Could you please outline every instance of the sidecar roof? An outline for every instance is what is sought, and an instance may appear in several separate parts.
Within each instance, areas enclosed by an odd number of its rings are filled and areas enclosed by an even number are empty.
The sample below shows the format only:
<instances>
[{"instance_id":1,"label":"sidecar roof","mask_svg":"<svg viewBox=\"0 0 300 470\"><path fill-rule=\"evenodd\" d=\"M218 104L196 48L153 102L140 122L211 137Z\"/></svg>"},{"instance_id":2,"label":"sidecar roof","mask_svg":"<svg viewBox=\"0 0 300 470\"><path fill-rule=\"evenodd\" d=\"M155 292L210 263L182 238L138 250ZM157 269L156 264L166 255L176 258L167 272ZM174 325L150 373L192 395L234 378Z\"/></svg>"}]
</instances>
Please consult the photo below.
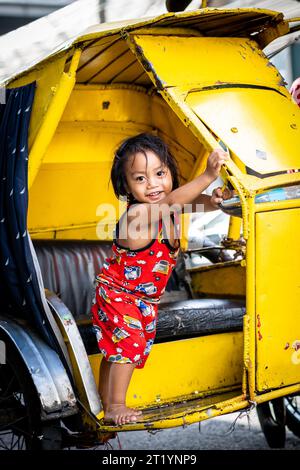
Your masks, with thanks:
<instances>
[{"instance_id":1,"label":"sidecar roof","mask_svg":"<svg viewBox=\"0 0 300 470\"><path fill-rule=\"evenodd\" d=\"M177 13L167 13L159 16L115 22L98 24L90 27L71 39L59 45L55 50L48 52L37 60L25 65L17 74L13 72L4 77L0 78L1 82L7 84L21 75L38 67L50 59L73 50L74 46L79 46L84 49L95 48L96 42L105 38L111 38L115 35L119 37L126 33L155 28L165 28L168 35L167 29L186 28L204 36L221 37L247 37L255 39L259 36L264 36L264 46L277 37L288 32L288 24L284 21L282 13L275 11L249 8L237 9L223 9L208 8L199 10ZM17 40L22 41L22 32L15 31L15 37L10 33L0 38L0 47L8 47ZM268 34L268 30L272 30L272 34Z\"/></svg>"}]
</instances>

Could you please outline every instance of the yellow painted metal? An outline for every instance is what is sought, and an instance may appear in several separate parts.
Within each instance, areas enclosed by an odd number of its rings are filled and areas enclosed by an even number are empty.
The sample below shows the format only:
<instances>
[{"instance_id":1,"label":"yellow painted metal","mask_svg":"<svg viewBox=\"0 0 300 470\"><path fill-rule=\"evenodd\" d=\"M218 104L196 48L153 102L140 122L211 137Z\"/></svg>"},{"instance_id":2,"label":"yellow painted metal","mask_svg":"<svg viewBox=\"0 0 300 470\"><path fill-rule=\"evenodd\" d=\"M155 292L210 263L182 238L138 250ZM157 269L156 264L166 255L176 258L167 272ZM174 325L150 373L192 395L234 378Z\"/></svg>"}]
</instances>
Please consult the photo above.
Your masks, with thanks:
<instances>
[{"instance_id":1,"label":"yellow painted metal","mask_svg":"<svg viewBox=\"0 0 300 470\"><path fill-rule=\"evenodd\" d=\"M239 240L241 233L241 231L242 219L237 217L232 216L230 217L228 233L228 238L232 240Z\"/></svg>"},{"instance_id":2,"label":"yellow painted metal","mask_svg":"<svg viewBox=\"0 0 300 470\"><path fill-rule=\"evenodd\" d=\"M246 370L248 383L248 388L250 399L254 401L255 389L255 343L255 337L254 333L255 329L255 316L256 312L255 297L255 255L256 257L255 244L256 241L255 236L255 223L254 202L254 198L248 198L247 201L248 210L247 213L248 225L246 258L246 310L247 318L245 319L244 326L247 330L244 337L248 339L245 343L245 352L247 368Z\"/></svg>"},{"instance_id":3,"label":"yellow painted metal","mask_svg":"<svg viewBox=\"0 0 300 470\"><path fill-rule=\"evenodd\" d=\"M135 86L100 86L94 85L89 87L78 86L72 93L56 131L44 157L37 176L30 190L28 224L31 235L37 238L84 239L112 239L112 233L116 220L124 208L115 198L110 180L110 170L114 151L123 139L141 132L155 130L166 140L178 162L183 182L187 179L201 148L197 140L172 112L161 97L148 94L143 88ZM105 212L101 204L111 204L116 210Z\"/></svg>"},{"instance_id":4,"label":"yellow painted metal","mask_svg":"<svg viewBox=\"0 0 300 470\"><path fill-rule=\"evenodd\" d=\"M300 184L300 171L291 174L287 173L281 174L275 176L263 178L264 179L255 178L255 180L252 180L249 187L251 188L251 193L256 192L261 192L265 190L274 188L275 187L282 187L287 185L296 184Z\"/></svg>"},{"instance_id":5,"label":"yellow painted metal","mask_svg":"<svg viewBox=\"0 0 300 470\"><path fill-rule=\"evenodd\" d=\"M250 410L253 405L248 402L243 395L237 394L233 399L225 400L221 393L219 396L219 401L212 400L211 405L204 406L203 409L188 412L189 405L187 403L187 412L180 416L171 416L167 419L157 419L149 423L142 423L128 424L124 426L115 426L103 425L101 422L100 431L128 431L141 430L145 429L149 431L151 429L166 429L176 427L185 427L188 425L206 420L211 418L230 413L243 409L248 409ZM100 414L98 419L102 419L102 414Z\"/></svg>"},{"instance_id":6,"label":"yellow painted metal","mask_svg":"<svg viewBox=\"0 0 300 470\"><path fill-rule=\"evenodd\" d=\"M242 375L243 335L240 331L200 337L154 344L153 348L144 369L135 371L127 393L127 401L129 406L149 406L176 401L187 397L194 398L203 395L212 395L229 387L241 386ZM100 355L90 355L89 359L91 363L96 383L98 383L99 373Z\"/></svg>"},{"instance_id":7,"label":"yellow painted metal","mask_svg":"<svg viewBox=\"0 0 300 470\"><path fill-rule=\"evenodd\" d=\"M276 211L284 209L295 208L299 207L299 199L290 199L292 200L280 201L276 201L276 203L261 203L256 205L255 210L256 213L263 212L267 212Z\"/></svg>"},{"instance_id":8,"label":"yellow painted metal","mask_svg":"<svg viewBox=\"0 0 300 470\"><path fill-rule=\"evenodd\" d=\"M227 161L225 166L227 169L221 171L221 175L224 180L230 182L240 197L242 202L242 207L246 207L245 196L253 197L257 193L271 188L300 183L300 172L280 174L268 177L258 178L244 173L239 167L240 165L238 161L234 161L235 155L231 153L232 160ZM219 143L219 139L215 136L213 130L210 131L206 125L202 121L191 109L184 100L185 93L175 87L164 89L161 93L174 111L205 147L209 150L216 148L222 148ZM248 229L246 226L247 220L243 216L243 235L246 240Z\"/></svg>"},{"instance_id":9,"label":"yellow painted metal","mask_svg":"<svg viewBox=\"0 0 300 470\"><path fill-rule=\"evenodd\" d=\"M259 404L268 401L273 400L277 398L291 395L295 394L299 394L300 390L300 387L299 382L298 384L290 386L284 387L279 388L281 389L274 390L260 394L255 395L255 403Z\"/></svg>"},{"instance_id":10,"label":"yellow painted metal","mask_svg":"<svg viewBox=\"0 0 300 470\"><path fill-rule=\"evenodd\" d=\"M29 150L30 150L32 146L44 118L58 86L64 69L67 56L67 52L61 54L54 59L50 60L42 66L38 66L33 71L28 71L9 83L8 87L19 87L28 84L32 82L36 82L36 88L32 112L30 122L28 142Z\"/></svg>"},{"instance_id":11,"label":"yellow painted metal","mask_svg":"<svg viewBox=\"0 0 300 470\"><path fill-rule=\"evenodd\" d=\"M297 383L300 381L300 302L299 269L300 258L299 243L300 207L291 209L256 214L256 275L255 279L256 291L256 379L258 391L268 390Z\"/></svg>"},{"instance_id":12,"label":"yellow painted metal","mask_svg":"<svg viewBox=\"0 0 300 470\"><path fill-rule=\"evenodd\" d=\"M222 97L227 96L231 93L239 95L242 95L247 105L258 110L262 125L267 126L270 134L273 130L269 127L270 118L268 122L263 121L263 114L259 109L266 109L270 106L268 101L263 108L259 103L262 90L258 89L247 89L247 94L242 86L265 86L270 88L269 93L272 94L272 105L277 110L276 106L283 103L284 113L288 123L285 122L284 125L291 125L287 133L291 136L297 133L298 129L299 111L295 114L296 123L292 117L296 108L291 101L287 91L281 82L277 72L273 70L269 72L274 67L268 67L266 62L257 47L254 47L255 68L261 68L264 78L260 78L259 83L251 82L251 75L248 77L243 76L244 82L240 83L236 82L230 85L238 86L234 91L226 89L218 90L210 90L194 91L205 87L209 81L206 74L206 82L197 80L197 66L194 66L195 61L190 57L191 62L190 66L194 72L195 78L189 78L189 85L184 86L185 79L185 75L180 75L180 79L172 79L170 72L172 69L176 75L178 67L174 71L170 63L167 71L165 65L160 66L161 61L165 64L166 61L162 60L166 38L161 37L159 43L157 35L153 40L153 43L156 47L153 54L152 48L151 37L141 36L139 38L131 37L128 41L129 46L141 62L145 64L148 60L149 64L147 71L150 77L157 87L161 89L161 93L174 111L199 139L208 150L218 147L217 139L214 136L217 130L215 125L211 126L211 133L202 120L201 116L197 117L191 109L191 105L196 106L196 101L201 97L210 95L218 94ZM240 165L238 161L242 158L240 149L240 153L231 152L232 158L236 160L236 166L233 161L229 161L226 165L230 174L235 176L238 180L240 186L235 188L239 193L242 188L251 195L255 191L259 191L266 187L273 187L277 184L285 184L292 181L300 181L299 172L292 175L277 175L273 177L269 177L262 180L246 174L239 169ZM269 171L268 168L275 168L282 172L282 168L287 169L296 167L297 163L295 152L295 146L291 145L283 139L286 144L284 151L285 155L289 151L289 156L282 160L282 153L273 155L273 146L267 156L271 163L264 164L263 157L265 159L264 149L254 149L255 161L263 161L259 170ZM213 38L176 38L183 43L187 40L192 40L199 41ZM213 75L210 84L212 86L219 86ZM238 129L234 125L229 128L229 133L235 134L232 129ZM219 106L216 112L212 111L217 121L218 118ZM254 96L255 100L254 105L249 99L249 95ZM247 113L242 113L239 119L243 116L244 121ZM222 176L226 179L229 175L224 172ZM206 69L211 69L211 64L207 63ZM253 151L248 161L253 161ZM227 123L227 119L222 118L222 123ZM215 108L208 105L206 110ZM226 110L231 109L227 102ZM156 59L154 70L153 59ZM276 94L272 89L281 92ZM184 58L184 66L188 65ZM194 102L187 103L190 98ZM260 140L264 134L260 133ZM269 137L268 142L273 142ZM226 144L226 139L222 139ZM166 82L169 78L170 83ZM250 50L249 41L247 41ZM175 62L177 67L178 61ZM144 45L144 49L140 46ZM174 53L178 53L177 49Z\"/></svg>"},{"instance_id":13,"label":"yellow painted metal","mask_svg":"<svg viewBox=\"0 0 300 470\"><path fill-rule=\"evenodd\" d=\"M239 395L238 394L233 398L226 400L222 400L222 394L219 395L219 401L214 403L212 400L212 406L207 406L203 409L189 414L187 413L179 417L172 417L169 419L161 419L151 423L151 427L149 424L129 424L123 427L111 426L101 424L99 429L102 431L110 431L114 430L121 431L149 429L164 429L183 426L199 422L215 417L241 410L246 410L251 411L255 405L269 401L281 397L299 393L300 389L300 384L283 388L258 395L255 395L253 400L249 399L245 399L245 394ZM101 420L103 416L102 413L97 416Z\"/></svg>"},{"instance_id":14,"label":"yellow painted metal","mask_svg":"<svg viewBox=\"0 0 300 470\"><path fill-rule=\"evenodd\" d=\"M250 345L250 338L249 319L249 315L246 313L243 318L243 328L244 340L243 361L244 361L243 368L242 393L243 392L246 397L248 393L249 375L249 371L251 368L249 347ZM253 390L252 392L252 399L253 397Z\"/></svg>"},{"instance_id":15,"label":"yellow painted metal","mask_svg":"<svg viewBox=\"0 0 300 470\"><path fill-rule=\"evenodd\" d=\"M30 188L37 174L46 151L52 139L66 105L76 81L76 71L82 50L78 49L74 53L68 74L63 71L57 90L53 90L54 94L53 98L50 103L48 108L30 151L29 156L28 181L28 187Z\"/></svg>"},{"instance_id":16,"label":"yellow painted metal","mask_svg":"<svg viewBox=\"0 0 300 470\"><path fill-rule=\"evenodd\" d=\"M227 262L225 263L218 263L211 265L194 268L188 270L192 279L192 289L195 294L216 297L220 296L220 297L224 298L236 296L240 297L244 297L246 292L246 270L241 264L241 262Z\"/></svg>"},{"instance_id":17,"label":"yellow painted metal","mask_svg":"<svg viewBox=\"0 0 300 470\"><path fill-rule=\"evenodd\" d=\"M209 37L181 37L134 35L134 42L138 47L137 52L143 59L143 55L151 60L152 72L156 81L161 83L162 87L173 86L184 88L189 87L189 93L193 93L193 89L201 89L211 86L217 87L221 84L236 85L244 84L271 87L284 93L286 91L279 72L273 67L268 67L268 60L261 53L255 42L245 38L222 38L221 42L219 38Z\"/></svg>"},{"instance_id":18,"label":"yellow painted metal","mask_svg":"<svg viewBox=\"0 0 300 470\"><path fill-rule=\"evenodd\" d=\"M299 156L297 152L297 143L300 137L300 111L291 100L290 96L284 96L280 93L270 90L243 87L239 88L227 88L195 92L188 95L187 102L201 119L227 144L233 154L240 157L244 164L258 173L265 174L299 168ZM273 135L281 135L280 139L275 139Z\"/></svg>"},{"instance_id":19,"label":"yellow painted metal","mask_svg":"<svg viewBox=\"0 0 300 470\"><path fill-rule=\"evenodd\" d=\"M215 148L222 148L216 137L196 115L191 108L185 101L186 96L190 88L184 90L180 87L168 86L160 81L156 73L153 68L151 60L152 56L150 46L147 52L147 59L144 52L133 36L128 39L128 44L132 51L135 53L142 64L146 65L147 72L154 83L158 88L163 96L175 113L205 147L209 151ZM240 193L240 185L243 183L251 184L252 176L245 175L233 161L229 160L226 164L228 171L222 168L221 175L225 180L229 179L238 193ZM240 183L236 186L234 178L230 179L229 178L228 170L231 175L235 175ZM157 38L153 38L154 42Z\"/></svg>"}]
</instances>

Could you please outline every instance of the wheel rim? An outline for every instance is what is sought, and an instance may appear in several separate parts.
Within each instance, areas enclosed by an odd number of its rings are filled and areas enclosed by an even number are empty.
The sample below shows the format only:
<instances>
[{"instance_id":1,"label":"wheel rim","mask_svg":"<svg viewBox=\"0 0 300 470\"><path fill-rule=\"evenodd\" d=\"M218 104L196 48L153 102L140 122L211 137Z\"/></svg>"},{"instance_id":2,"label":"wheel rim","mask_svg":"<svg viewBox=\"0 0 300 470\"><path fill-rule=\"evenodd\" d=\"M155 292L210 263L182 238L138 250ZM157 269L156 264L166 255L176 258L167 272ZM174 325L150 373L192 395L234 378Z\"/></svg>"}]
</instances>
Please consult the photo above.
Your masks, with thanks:
<instances>
[{"instance_id":1,"label":"wheel rim","mask_svg":"<svg viewBox=\"0 0 300 470\"><path fill-rule=\"evenodd\" d=\"M288 412L294 416L299 422L300 424L300 396L298 395L299 396L294 396L286 397L285 400L285 404L287 411Z\"/></svg>"},{"instance_id":2,"label":"wheel rim","mask_svg":"<svg viewBox=\"0 0 300 470\"><path fill-rule=\"evenodd\" d=\"M13 369L8 363L0 365L0 382L1 386L0 395L0 449L13 450L18 450L30 448L30 444L33 434L33 430L31 426L30 411L27 405L27 400L26 393L23 388Z\"/></svg>"}]
</instances>

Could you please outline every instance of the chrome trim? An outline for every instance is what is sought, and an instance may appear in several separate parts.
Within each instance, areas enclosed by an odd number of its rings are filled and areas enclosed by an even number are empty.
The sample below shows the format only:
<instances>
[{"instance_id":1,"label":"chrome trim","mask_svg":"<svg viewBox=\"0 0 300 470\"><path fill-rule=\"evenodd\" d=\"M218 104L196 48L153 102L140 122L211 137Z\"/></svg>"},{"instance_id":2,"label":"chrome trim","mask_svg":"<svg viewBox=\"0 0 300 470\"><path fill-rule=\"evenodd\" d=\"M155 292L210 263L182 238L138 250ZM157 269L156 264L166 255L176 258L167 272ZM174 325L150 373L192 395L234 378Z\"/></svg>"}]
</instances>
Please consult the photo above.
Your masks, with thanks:
<instances>
[{"instance_id":1,"label":"chrome trim","mask_svg":"<svg viewBox=\"0 0 300 470\"><path fill-rule=\"evenodd\" d=\"M10 341L15 347L19 353L31 377L41 404L41 418L44 420L56 418L60 418L75 414L78 412L75 395L71 383L63 365L57 353L51 348L26 324L17 323L9 318L0 316L0 330L4 335L4 341Z\"/></svg>"},{"instance_id":2,"label":"chrome trim","mask_svg":"<svg viewBox=\"0 0 300 470\"><path fill-rule=\"evenodd\" d=\"M53 317L52 313L47 302L41 271L35 250L30 236L28 232L28 240L31 253L34 265L38 283L40 295L44 309L44 313L46 316L51 328L52 332L55 336L60 348L60 349L64 356L66 363L68 364L69 370L72 374L72 368L68 352L63 338L59 328Z\"/></svg>"},{"instance_id":3,"label":"chrome trim","mask_svg":"<svg viewBox=\"0 0 300 470\"><path fill-rule=\"evenodd\" d=\"M72 314L67 307L57 295L46 289L45 293L49 304L52 308L54 315L63 335L68 348L70 357L73 364L73 369L79 397L84 404L94 415L98 415L102 410L102 406L91 367L85 347L80 334L75 320Z\"/></svg>"}]
</instances>

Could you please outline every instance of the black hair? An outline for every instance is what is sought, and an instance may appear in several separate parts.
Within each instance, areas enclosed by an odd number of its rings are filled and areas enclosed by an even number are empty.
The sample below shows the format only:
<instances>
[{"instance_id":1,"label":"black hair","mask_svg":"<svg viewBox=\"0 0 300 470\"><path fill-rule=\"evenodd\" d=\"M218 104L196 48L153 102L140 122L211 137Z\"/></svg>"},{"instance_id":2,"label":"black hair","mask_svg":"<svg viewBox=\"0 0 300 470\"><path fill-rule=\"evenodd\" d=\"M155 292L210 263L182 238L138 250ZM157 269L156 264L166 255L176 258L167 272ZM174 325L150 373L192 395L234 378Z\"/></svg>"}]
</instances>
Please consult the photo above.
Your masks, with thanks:
<instances>
[{"instance_id":1,"label":"black hair","mask_svg":"<svg viewBox=\"0 0 300 470\"><path fill-rule=\"evenodd\" d=\"M139 152L143 153L147 150L153 151L158 157L162 163L164 165L168 167L171 173L173 183L172 190L173 190L179 187L179 177L177 164L167 145L160 137L147 133L142 133L123 141L115 153L111 171L111 179L114 191L117 198L129 196L129 202L134 202L133 196L127 194L126 186L125 167L127 160L128 162L129 157Z\"/></svg>"}]
</instances>

